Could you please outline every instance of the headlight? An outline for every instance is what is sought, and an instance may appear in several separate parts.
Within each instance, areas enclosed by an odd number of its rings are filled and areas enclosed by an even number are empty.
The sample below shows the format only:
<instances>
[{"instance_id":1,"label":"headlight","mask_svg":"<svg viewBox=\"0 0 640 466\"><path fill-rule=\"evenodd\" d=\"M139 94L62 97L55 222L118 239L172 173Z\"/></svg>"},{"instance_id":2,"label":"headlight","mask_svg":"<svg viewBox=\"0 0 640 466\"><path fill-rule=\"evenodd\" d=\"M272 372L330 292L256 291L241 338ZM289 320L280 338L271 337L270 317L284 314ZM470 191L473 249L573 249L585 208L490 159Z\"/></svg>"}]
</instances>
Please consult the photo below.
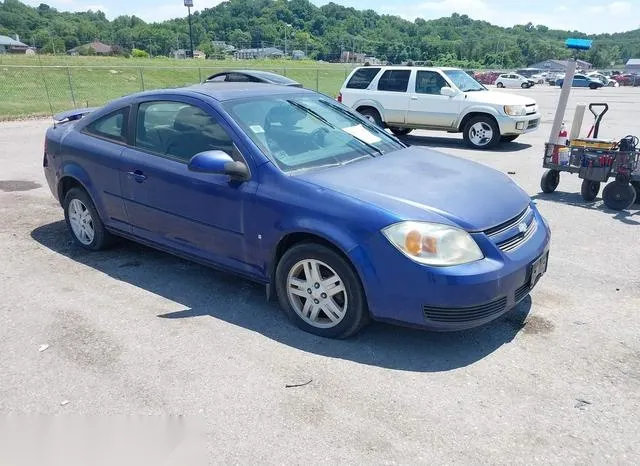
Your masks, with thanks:
<instances>
[{"instance_id":1,"label":"headlight","mask_svg":"<svg viewBox=\"0 0 640 466\"><path fill-rule=\"evenodd\" d=\"M476 242L467 232L461 229L437 223L417 222L408 221L392 225L381 231L391 243L410 259L423 264L435 266L450 266L463 264L479 260L484 257Z\"/></svg>"},{"instance_id":2,"label":"headlight","mask_svg":"<svg viewBox=\"0 0 640 466\"><path fill-rule=\"evenodd\" d=\"M526 107L523 105L505 105L504 108L505 113L510 116L522 116L526 115Z\"/></svg>"}]
</instances>

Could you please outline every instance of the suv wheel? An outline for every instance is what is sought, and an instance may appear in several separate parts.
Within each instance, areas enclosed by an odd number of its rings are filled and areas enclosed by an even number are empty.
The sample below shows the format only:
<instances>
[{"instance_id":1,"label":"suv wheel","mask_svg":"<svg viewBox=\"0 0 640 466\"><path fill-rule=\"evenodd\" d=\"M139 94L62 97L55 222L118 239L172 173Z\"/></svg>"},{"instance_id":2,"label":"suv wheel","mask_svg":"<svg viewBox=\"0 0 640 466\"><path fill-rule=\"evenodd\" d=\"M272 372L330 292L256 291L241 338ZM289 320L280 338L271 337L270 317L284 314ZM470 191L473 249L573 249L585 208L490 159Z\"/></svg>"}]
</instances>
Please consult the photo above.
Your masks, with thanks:
<instances>
[{"instance_id":1,"label":"suv wheel","mask_svg":"<svg viewBox=\"0 0 640 466\"><path fill-rule=\"evenodd\" d=\"M364 117L371 122L375 124L380 127L384 127L381 116L377 110L369 107L366 107L358 110L358 112Z\"/></svg>"},{"instance_id":2,"label":"suv wheel","mask_svg":"<svg viewBox=\"0 0 640 466\"><path fill-rule=\"evenodd\" d=\"M293 322L302 329L310 333L329 338L346 338L358 332L369 320L365 296L359 278L349 263L336 252L324 246L314 243L303 243L294 246L284 254L276 269L276 289L280 304Z\"/></svg>"},{"instance_id":3,"label":"suv wheel","mask_svg":"<svg viewBox=\"0 0 640 466\"><path fill-rule=\"evenodd\" d=\"M112 242L112 236L105 228L91 199L83 189L79 188L71 188L64 198L63 205L66 223L72 235L74 242L83 248L96 251L106 247Z\"/></svg>"},{"instance_id":4,"label":"suv wheel","mask_svg":"<svg viewBox=\"0 0 640 466\"><path fill-rule=\"evenodd\" d=\"M391 127L389 128L394 135L399 136L404 136L410 133L412 130L411 128L397 127Z\"/></svg>"},{"instance_id":5,"label":"suv wheel","mask_svg":"<svg viewBox=\"0 0 640 466\"><path fill-rule=\"evenodd\" d=\"M466 124L463 130L463 137L466 144L472 148L477 149L489 149L496 145L500 140L500 130L494 119L488 116L477 116L470 119Z\"/></svg>"}]
</instances>

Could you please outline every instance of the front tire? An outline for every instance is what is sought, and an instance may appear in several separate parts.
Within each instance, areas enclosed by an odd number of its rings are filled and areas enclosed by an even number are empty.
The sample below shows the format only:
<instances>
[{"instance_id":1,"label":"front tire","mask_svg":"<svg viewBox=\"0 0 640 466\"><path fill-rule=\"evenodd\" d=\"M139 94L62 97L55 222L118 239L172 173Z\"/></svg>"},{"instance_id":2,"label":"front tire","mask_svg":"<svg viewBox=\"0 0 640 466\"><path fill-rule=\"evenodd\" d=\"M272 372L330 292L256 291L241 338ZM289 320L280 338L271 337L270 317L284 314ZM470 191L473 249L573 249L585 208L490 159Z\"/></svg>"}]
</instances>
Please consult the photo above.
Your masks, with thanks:
<instances>
[{"instance_id":1,"label":"front tire","mask_svg":"<svg viewBox=\"0 0 640 466\"><path fill-rule=\"evenodd\" d=\"M502 82L498 82L496 85L497 88L504 88L504 84Z\"/></svg>"},{"instance_id":2,"label":"front tire","mask_svg":"<svg viewBox=\"0 0 640 466\"><path fill-rule=\"evenodd\" d=\"M382 128L385 126L379 113L376 109L368 107L363 108L357 111L364 117L371 122Z\"/></svg>"},{"instance_id":3,"label":"front tire","mask_svg":"<svg viewBox=\"0 0 640 466\"><path fill-rule=\"evenodd\" d=\"M611 209L619 211L626 209L632 206L636 199L636 190L631 184L619 181L613 181L605 186L602 195L605 205Z\"/></svg>"},{"instance_id":4,"label":"front tire","mask_svg":"<svg viewBox=\"0 0 640 466\"><path fill-rule=\"evenodd\" d=\"M551 170L546 170L541 179L540 185L541 189L544 193L550 193L554 192L559 184L560 178L560 171L551 169Z\"/></svg>"},{"instance_id":5,"label":"front tire","mask_svg":"<svg viewBox=\"0 0 640 466\"><path fill-rule=\"evenodd\" d=\"M523 89L527 89L531 86L527 83L522 83L521 86Z\"/></svg>"},{"instance_id":6,"label":"front tire","mask_svg":"<svg viewBox=\"0 0 640 466\"><path fill-rule=\"evenodd\" d=\"M365 295L359 278L351 265L339 254L331 249L317 243L302 243L294 246L285 253L278 264L276 271L276 288L279 302L291 320L304 331L327 338L346 338L355 334L368 323L369 317Z\"/></svg>"},{"instance_id":7,"label":"front tire","mask_svg":"<svg viewBox=\"0 0 640 466\"><path fill-rule=\"evenodd\" d=\"M474 149L484 150L493 148L500 140L500 131L498 126L493 118L486 116L477 116L470 119L466 124L463 130L463 139L468 146Z\"/></svg>"},{"instance_id":8,"label":"front tire","mask_svg":"<svg viewBox=\"0 0 640 466\"><path fill-rule=\"evenodd\" d=\"M66 223L68 228L75 243L79 246L86 249L95 251L103 249L110 245L113 239L112 235L105 229L93 202L85 191L81 188L76 187L69 190L64 199L63 206Z\"/></svg>"},{"instance_id":9,"label":"front tire","mask_svg":"<svg viewBox=\"0 0 640 466\"><path fill-rule=\"evenodd\" d=\"M600 182L585 179L582 183L581 188L581 194L583 199L587 202L593 202L596 198L600 190Z\"/></svg>"}]
</instances>

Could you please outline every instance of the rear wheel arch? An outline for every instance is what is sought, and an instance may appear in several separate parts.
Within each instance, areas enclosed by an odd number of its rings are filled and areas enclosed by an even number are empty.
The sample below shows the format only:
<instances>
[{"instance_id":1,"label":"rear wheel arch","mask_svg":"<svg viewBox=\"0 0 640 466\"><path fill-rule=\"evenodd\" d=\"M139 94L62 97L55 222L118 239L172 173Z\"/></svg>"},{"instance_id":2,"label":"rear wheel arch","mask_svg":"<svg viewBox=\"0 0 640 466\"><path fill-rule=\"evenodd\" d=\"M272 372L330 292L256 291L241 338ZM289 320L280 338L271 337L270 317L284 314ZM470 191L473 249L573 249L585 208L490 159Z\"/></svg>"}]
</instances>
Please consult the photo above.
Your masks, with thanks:
<instances>
[{"instance_id":1,"label":"rear wheel arch","mask_svg":"<svg viewBox=\"0 0 640 466\"><path fill-rule=\"evenodd\" d=\"M72 188L77 187L85 191L89 195L90 195L86 187L76 178L72 176L67 176L62 177L59 182L57 187L58 197L60 204L62 205L67 194Z\"/></svg>"},{"instance_id":2,"label":"rear wheel arch","mask_svg":"<svg viewBox=\"0 0 640 466\"><path fill-rule=\"evenodd\" d=\"M356 107L356 111L361 114L365 114L367 112L372 112L376 114L377 114L378 119L381 124L384 125L384 121L383 114L378 108L372 105L368 104L363 104L365 105L360 105Z\"/></svg>"}]
</instances>

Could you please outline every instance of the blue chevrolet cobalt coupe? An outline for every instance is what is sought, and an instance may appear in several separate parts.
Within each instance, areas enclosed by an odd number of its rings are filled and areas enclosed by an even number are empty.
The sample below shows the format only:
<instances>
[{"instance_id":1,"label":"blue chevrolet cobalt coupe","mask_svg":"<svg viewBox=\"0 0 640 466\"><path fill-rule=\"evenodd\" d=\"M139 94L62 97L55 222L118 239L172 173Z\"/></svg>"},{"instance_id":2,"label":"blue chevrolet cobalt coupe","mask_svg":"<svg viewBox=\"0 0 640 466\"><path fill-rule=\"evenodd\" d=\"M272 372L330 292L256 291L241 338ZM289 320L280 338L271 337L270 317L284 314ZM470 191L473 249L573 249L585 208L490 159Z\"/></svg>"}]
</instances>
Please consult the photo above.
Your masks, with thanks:
<instances>
[{"instance_id":1,"label":"blue chevrolet cobalt coupe","mask_svg":"<svg viewBox=\"0 0 640 466\"><path fill-rule=\"evenodd\" d=\"M51 190L62 206L71 235L77 244L92 251L106 247L116 235L264 283L269 296L275 295L292 321L304 330L321 336L340 338L354 334L372 319L438 330L459 330L484 324L506 312L523 300L546 270L550 229L526 193L505 175L491 168L424 148L407 147L392 136L325 95L292 87L239 83L208 83L188 88L147 92L122 98L97 109L74 110L57 115L45 138L44 171Z\"/></svg>"}]
</instances>

